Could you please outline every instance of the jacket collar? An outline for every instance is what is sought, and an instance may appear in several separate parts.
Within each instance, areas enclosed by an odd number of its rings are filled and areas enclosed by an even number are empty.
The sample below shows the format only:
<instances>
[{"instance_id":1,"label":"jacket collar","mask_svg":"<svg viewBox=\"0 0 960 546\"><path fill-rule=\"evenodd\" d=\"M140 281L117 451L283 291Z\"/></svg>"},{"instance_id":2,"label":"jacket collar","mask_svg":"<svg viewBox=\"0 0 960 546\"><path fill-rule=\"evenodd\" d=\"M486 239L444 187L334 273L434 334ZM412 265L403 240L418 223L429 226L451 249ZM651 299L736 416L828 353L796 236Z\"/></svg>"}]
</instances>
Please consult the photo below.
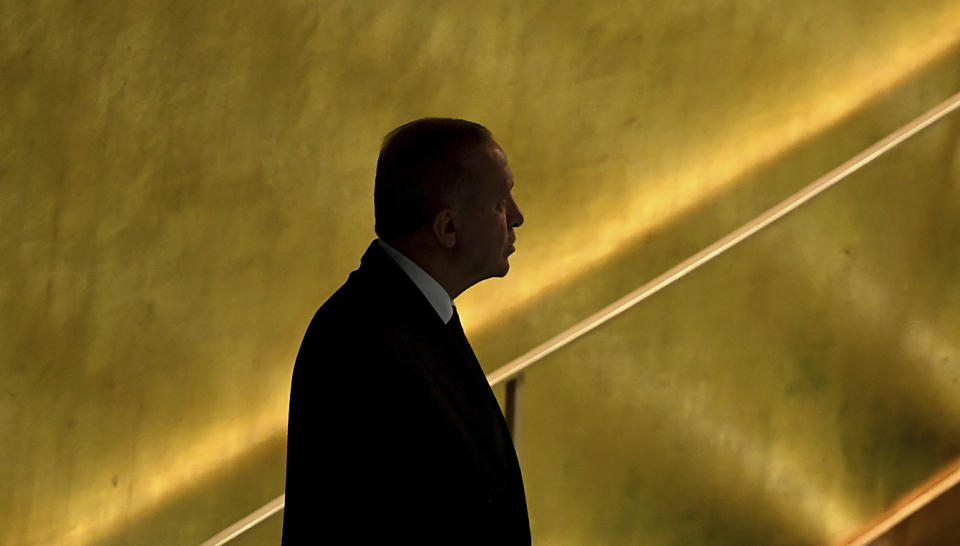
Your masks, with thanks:
<instances>
[{"instance_id":1,"label":"jacket collar","mask_svg":"<svg viewBox=\"0 0 960 546\"><path fill-rule=\"evenodd\" d=\"M444 324L449 323L454 311L453 302L441 284L411 259L381 239L375 240L390 258L395 262L414 283L436 312Z\"/></svg>"},{"instance_id":2,"label":"jacket collar","mask_svg":"<svg viewBox=\"0 0 960 546\"><path fill-rule=\"evenodd\" d=\"M406 273L394 259L389 256L375 239L370 244L361 259L361 264L356 273L365 279L369 296L376 299L378 309L390 309L398 313L401 318L414 319L442 327L444 323L436 311L413 280Z\"/></svg>"}]
</instances>

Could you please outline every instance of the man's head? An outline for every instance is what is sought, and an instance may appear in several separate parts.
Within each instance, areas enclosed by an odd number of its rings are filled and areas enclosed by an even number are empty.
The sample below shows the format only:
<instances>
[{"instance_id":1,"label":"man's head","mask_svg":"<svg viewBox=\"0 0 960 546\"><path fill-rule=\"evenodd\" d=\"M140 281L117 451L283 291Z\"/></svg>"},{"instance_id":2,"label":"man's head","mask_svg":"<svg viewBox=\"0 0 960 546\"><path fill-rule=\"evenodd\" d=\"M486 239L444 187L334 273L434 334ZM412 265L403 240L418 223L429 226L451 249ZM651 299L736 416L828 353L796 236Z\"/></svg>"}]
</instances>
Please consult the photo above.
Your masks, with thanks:
<instances>
[{"instance_id":1,"label":"man's head","mask_svg":"<svg viewBox=\"0 0 960 546\"><path fill-rule=\"evenodd\" d=\"M514 229L523 223L523 217L512 197L513 177L503 151L483 126L465 120L442 118L424 118L403 125L387 134L378 160L374 196L376 232L380 238L404 252L436 278L454 296L484 278L506 275L509 265L507 256L513 252Z\"/></svg>"}]
</instances>

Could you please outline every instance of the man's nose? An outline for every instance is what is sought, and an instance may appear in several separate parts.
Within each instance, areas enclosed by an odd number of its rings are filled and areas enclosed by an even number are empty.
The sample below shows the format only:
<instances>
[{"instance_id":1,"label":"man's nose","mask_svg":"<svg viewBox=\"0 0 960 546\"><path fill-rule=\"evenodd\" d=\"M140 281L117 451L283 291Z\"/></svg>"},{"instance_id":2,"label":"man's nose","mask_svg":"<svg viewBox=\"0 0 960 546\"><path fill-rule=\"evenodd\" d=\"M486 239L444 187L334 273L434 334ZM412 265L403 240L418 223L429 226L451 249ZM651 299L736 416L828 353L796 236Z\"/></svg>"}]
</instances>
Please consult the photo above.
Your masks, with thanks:
<instances>
[{"instance_id":1,"label":"man's nose","mask_svg":"<svg viewBox=\"0 0 960 546\"><path fill-rule=\"evenodd\" d=\"M524 217L522 213L516 203L512 198L510 201L512 205L511 210L510 226L514 228L518 227L522 225L524 221Z\"/></svg>"}]
</instances>

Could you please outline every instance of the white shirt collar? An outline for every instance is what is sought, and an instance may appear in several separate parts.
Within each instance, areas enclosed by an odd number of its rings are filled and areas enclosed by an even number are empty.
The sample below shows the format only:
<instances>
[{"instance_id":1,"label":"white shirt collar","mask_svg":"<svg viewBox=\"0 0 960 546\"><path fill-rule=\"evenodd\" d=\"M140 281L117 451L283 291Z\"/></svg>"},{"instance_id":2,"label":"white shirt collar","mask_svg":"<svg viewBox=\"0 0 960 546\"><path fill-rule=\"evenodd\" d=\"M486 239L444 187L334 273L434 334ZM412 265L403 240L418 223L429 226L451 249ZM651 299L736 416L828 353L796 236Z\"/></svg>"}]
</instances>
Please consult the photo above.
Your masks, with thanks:
<instances>
[{"instance_id":1,"label":"white shirt collar","mask_svg":"<svg viewBox=\"0 0 960 546\"><path fill-rule=\"evenodd\" d=\"M381 247L400 267L411 279L431 305L445 325L452 318L454 306L447 292L436 280L409 258L382 240L376 239Z\"/></svg>"}]
</instances>

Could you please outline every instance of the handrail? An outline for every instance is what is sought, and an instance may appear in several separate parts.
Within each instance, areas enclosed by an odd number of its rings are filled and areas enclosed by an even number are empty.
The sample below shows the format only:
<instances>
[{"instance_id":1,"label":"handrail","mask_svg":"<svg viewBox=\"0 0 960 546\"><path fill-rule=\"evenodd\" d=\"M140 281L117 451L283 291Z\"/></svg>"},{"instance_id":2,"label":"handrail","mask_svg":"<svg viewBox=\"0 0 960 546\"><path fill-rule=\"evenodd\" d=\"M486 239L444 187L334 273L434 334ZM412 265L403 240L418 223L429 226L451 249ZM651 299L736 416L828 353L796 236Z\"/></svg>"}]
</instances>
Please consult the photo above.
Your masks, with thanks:
<instances>
[{"instance_id":1,"label":"handrail","mask_svg":"<svg viewBox=\"0 0 960 546\"><path fill-rule=\"evenodd\" d=\"M491 387L517 379L526 369L680 279L760 230L766 227L910 138L960 108L960 91L863 151L730 233L648 282L583 320L490 373L485 376ZM283 508L285 504L285 495L281 495L206 541L202 546L221 546ZM901 520L923 505L911 504L909 512L901 511L895 515Z\"/></svg>"},{"instance_id":2,"label":"handrail","mask_svg":"<svg viewBox=\"0 0 960 546\"><path fill-rule=\"evenodd\" d=\"M561 333L494 371L487 376L491 386L507 381L535 363L579 338L688 274L753 234L774 222L927 127L960 108L960 92L951 97L800 190L764 212L747 223L650 281Z\"/></svg>"},{"instance_id":3,"label":"handrail","mask_svg":"<svg viewBox=\"0 0 960 546\"><path fill-rule=\"evenodd\" d=\"M932 478L906 495L902 501L890 509L868 525L854 536L843 541L840 546L867 546L900 523L960 483L960 462L956 461L946 469L937 474Z\"/></svg>"},{"instance_id":4,"label":"handrail","mask_svg":"<svg viewBox=\"0 0 960 546\"><path fill-rule=\"evenodd\" d=\"M220 546L235 538L281 510L285 505L285 492L269 502L204 542L201 546Z\"/></svg>"}]
</instances>

